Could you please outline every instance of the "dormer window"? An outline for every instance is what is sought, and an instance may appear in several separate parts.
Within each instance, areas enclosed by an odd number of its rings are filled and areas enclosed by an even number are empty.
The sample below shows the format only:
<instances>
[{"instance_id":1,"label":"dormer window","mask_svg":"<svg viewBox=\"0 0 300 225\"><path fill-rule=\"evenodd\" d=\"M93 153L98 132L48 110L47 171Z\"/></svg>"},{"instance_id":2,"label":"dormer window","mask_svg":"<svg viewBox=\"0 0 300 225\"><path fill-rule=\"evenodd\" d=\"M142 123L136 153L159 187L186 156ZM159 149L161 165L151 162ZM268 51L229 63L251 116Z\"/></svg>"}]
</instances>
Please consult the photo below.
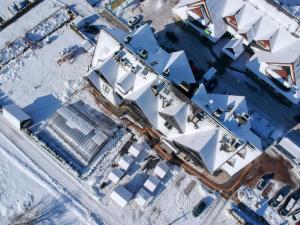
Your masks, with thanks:
<instances>
[{"instance_id":1,"label":"dormer window","mask_svg":"<svg viewBox=\"0 0 300 225\"><path fill-rule=\"evenodd\" d=\"M222 110L224 109L218 108L214 113L213 115L218 118L220 118L224 111Z\"/></svg>"},{"instance_id":2,"label":"dormer window","mask_svg":"<svg viewBox=\"0 0 300 225\"><path fill-rule=\"evenodd\" d=\"M171 130L173 127L172 123L171 125L167 120L164 124L165 127L169 130Z\"/></svg>"}]
</instances>

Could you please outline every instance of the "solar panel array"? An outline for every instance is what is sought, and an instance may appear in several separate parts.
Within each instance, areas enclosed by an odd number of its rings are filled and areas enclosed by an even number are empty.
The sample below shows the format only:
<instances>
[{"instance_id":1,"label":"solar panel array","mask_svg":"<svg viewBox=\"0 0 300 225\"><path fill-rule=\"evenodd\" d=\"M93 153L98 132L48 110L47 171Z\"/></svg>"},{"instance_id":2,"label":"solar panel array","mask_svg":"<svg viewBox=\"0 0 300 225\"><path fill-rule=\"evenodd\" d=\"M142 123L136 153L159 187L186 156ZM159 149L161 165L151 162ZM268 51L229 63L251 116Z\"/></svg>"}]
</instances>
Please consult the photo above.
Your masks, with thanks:
<instances>
[{"instance_id":1,"label":"solar panel array","mask_svg":"<svg viewBox=\"0 0 300 225\"><path fill-rule=\"evenodd\" d=\"M69 154L76 158L82 165L86 166L90 163L93 158L108 140L108 137L95 127L91 122L86 119L70 106L63 106L52 116L48 123L48 127L47 128L50 133L56 137L56 139L64 145Z\"/></svg>"}]
</instances>

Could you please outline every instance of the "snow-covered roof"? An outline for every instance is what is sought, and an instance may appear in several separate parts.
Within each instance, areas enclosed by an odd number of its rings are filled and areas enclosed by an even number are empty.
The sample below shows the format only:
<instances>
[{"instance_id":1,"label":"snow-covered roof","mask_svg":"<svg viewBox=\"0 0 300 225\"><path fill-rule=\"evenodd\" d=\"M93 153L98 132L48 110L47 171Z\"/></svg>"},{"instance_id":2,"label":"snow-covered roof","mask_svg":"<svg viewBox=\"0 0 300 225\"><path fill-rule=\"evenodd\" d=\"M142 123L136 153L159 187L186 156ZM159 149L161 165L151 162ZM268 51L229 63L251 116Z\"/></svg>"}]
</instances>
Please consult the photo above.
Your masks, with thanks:
<instances>
[{"instance_id":1,"label":"snow-covered roof","mask_svg":"<svg viewBox=\"0 0 300 225\"><path fill-rule=\"evenodd\" d=\"M193 102L206 111L212 115L220 108L223 112L218 118L223 124L240 138L245 141L249 142L257 148L262 150L261 139L257 135L252 132L251 127L251 120L241 126L236 119L235 115L249 115L248 110L246 102L245 97L241 96L228 95L218 94L207 94L204 86L200 85L199 89L197 90L192 98Z\"/></svg>"},{"instance_id":2,"label":"snow-covered roof","mask_svg":"<svg viewBox=\"0 0 300 225\"><path fill-rule=\"evenodd\" d=\"M162 114L170 116L174 119L174 121L179 128L180 130L180 132L185 132L185 130L187 119L187 104L183 102L176 104L161 109L160 112Z\"/></svg>"},{"instance_id":3,"label":"snow-covered roof","mask_svg":"<svg viewBox=\"0 0 300 225\"><path fill-rule=\"evenodd\" d=\"M279 145L291 154L296 160L300 160L300 146L298 145L293 141L289 138L288 137L284 137L279 143Z\"/></svg>"},{"instance_id":4,"label":"snow-covered roof","mask_svg":"<svg viewBox=\"0 0 300 225\"><path fill-rule=\"evenodd\" d=\"M278 29L278 27L270 18L266 17L262 17L253 25L254 33L254 40L270 40L270 39Z\"/></svg>"},{"instance_id":5,"label":"snow-covered roof","mask_svg":"<svg viewBox=\"0 0 300 225\"><path fill-rule=\"evenodd\" d=\"M276 63L280 63L289 64L295 62L300 56L300 40L296 40L296 41L291 42L284 48L272 53L270 52L261 51L255 54L252 58L252 59L256 58L260 61L258 62Z\"/></svg>"},{"instance_id":6,"label":"snow-covered roof","mask_svg":"<svg viewBox=\"0 0 300 225\"><path fill-rule=\"evenodd\" d=\"M172 141L198 153L201 157L204 163L209 171L212 172L218 168L225 161L218 161L217 158L217 154L216 154L219 148L220 142L220 129L215 128L217 129L200 129L194 132L180 135L168 138L169 141Z\"/></svg>"},{"instance_id":7,"label":"snow-covered roof","mask_svg":"<svg viewBox=\"0 0 300 225\"><path fill-rule=\"evenodd\" d=\"M222 51L230 57L235 60L236 59L244 52L243 40L240 38L233 38L223 47Z\"/></svg>"},{"instance_id":8,"label":"snow-covered roof","mask_svg":"<svg viewBox=\"0 0 300 225\"><path fill-rule=\"evenodd\" d=\"M246 4L241 7L241 8L237 13L235 16L237 21L238 29L239 33L243 33L248 32L253 25L262 17L262 13L253 7L248 4Z\"/></svg>"},{"instance_id":9,"label":"snow-covered roof","mask_svg":"<svg viewBox=\"0 0 300 225\"><path fill-rule=\"evenodd\" d=\"M160 183L160 180L156 177L152 175L151 174L144 184L144 187L152 193L154 192Z\"/></svg>"},{"instance_id":10,"label":"snow-covered roof","mask_svg":"<svg viewBox=\"0 0 300 225\"><path fill-rule=\"evenodd\" d=\"M141 85L136 89L135 89L124 98L126 99L135 102L138 106L143 112L146 117L149 121L153 125L156 127L158 126L158 100L156 96L154 96L151 87L154 81L152 80L139 84Z\"/></svg>"},{"instance_id":11,"label":"snow-covered roof","mask_svg":"<svg viewBox=\"0 0 300 225\"><path fill-rule=\"evenodd\" d=\"M125 172L118 168L115 168L109 173L108 178L110 180L115 184L117 184L121 178L125 173Z\"/></svg>"},{"instance_id":12,"label":"snow-covered roof","mask_svg":"<svg viewBox=\"0 0 300 225\"><path fill-rule=\"evenodd\" d=\"M170 75L169 73L168 79L179 85L183 80L187 83L195 83L195 79L190 67L189 63L184 51L180 51L172 53L168 53L161 48L157 42L153 32L148 24L145 24L129 35L133 37L129 43L124 43L132 52L136 52L141 49L145 49L148 53L147 59L143 59L148 66L153 68L156 72L161 74L168 69L170 70Z\"/></svg>"},{"instance_id":13,"label":"snow-covered roof","mask_svg":"<svg viewBox=\"0 0 300 225\"><path fill-rule=\"evenodd\" d=\"M131 145L128 151L129 153L130 154L135 157L138 157L141 152L141 150L135 146L133 145Z\"/></svg>"},{"instance_id":14,"label":"snow-covered roof","mask_svg":"<svg viewBox=\"0 0 300 225\"><path fill-rule=\"evenodd\" d=\"M120 167L126 171L127 171L131 164L133 163L134 159L129 156L129 155L126 154L124 155L119 159L118 164Z\"/></svg>"},{"instance_id":15,"label":"snow-covered roof","mask_svg":"<svg viewBox=\"0 0 300 225\"><path fill-rule=\"evenodd\" d=\"M165 177L169 170L169 167L166 162L161 162L157 165L156 166L153 172L153 173L159 177L159 178L163 179Z\"/></svg>"},{"instance_id":16,"label":"snow-covered roof","mask_svg":"<svg viewBox=\"0 0 300 225\"><path fill-rule=\"evenodd\" d=\"M133 195L130 191L127 190L124 186L120 185L113 190L110 196L111 199L120 206L124 208L131 199Z\"/></svg>"},{"instance_id":17,"label":"snow-covered roof","mask_svg":"<svg viewBox=\"0 0 300 225\"><path fill-rule=\"evenodd\" d=\"M143 189L145 188L141 188L136 195L135 201L138 205L142 207L145 206L148 201L152 196L152 195L145 190Z\"/></svg>"},{"instance_id":18,"label":"snow-covered roof","mask_svg":"<svg viewBox=\"0 0 300 225\"><path fill-rule=\"evenodd\" d=\"M21 123L21 122L26 121L31 119L29 115L28 115L19 107L15 104L9 104L11 105L7 105L3 106L3 111L5 111L15 118L16 119Z\"/></svg>"}]
</instances>

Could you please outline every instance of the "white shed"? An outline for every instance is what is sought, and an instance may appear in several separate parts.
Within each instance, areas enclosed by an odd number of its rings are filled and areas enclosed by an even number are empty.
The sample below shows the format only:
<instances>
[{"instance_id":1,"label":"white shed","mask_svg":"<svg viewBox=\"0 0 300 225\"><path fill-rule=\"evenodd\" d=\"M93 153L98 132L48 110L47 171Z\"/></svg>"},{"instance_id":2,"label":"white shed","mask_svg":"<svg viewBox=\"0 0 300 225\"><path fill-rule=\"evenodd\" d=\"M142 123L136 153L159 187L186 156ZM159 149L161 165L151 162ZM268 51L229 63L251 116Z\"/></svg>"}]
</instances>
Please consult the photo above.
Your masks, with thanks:
<instances>
[{"instance_id":1,"label":"white shed","mask_svg":"<svg viewBox=\"0 0 300 225\"><path fill-rule=\"evenodd\" d=\"M152 175L151 174L144 184L144 187L152 193L154 192L160 183L160 180L156 177Z\"/></svg>"},{"instance_id":2,"label":"white shed","mask_svg":"<svg viewBox=\"0 0 300 225\"><path fill-rule=\"evenodd\" d=\"M169 166L164 162L160 162L155 168L153 173L155 174L153 175L157 175L159 178L163 179L165 177L169 170Z\"/></svg>"},{"instance_id":3,"label":"white shed","mask_svg":"<svg viewBox=\"0 0 300 225\"><path fill-rule=\"evenodd\" d=\"M141 150L137 148L133 145L129 148L128 152L134 157L137 158L139 155L141 151Z\"/></svg>"},{"instance_id":4,"label":"white shed","mask_svg":"<svg viewBox=\"0 0 300 225\"><path fill-rule=\"evenodd\" d=\"M125 207L129 201L130 201L132 197L132 193L125 188L124 186L120 185L113 190L113 191L110 196L111 199L120 206L123 207Z\"/></svg>"},{"instance_id":5,"label":"white shed","mask_svg":"<svg viewBox=\"0 0 300 225\"><path fill-rule=\"evenodd\" d=\"M147 191L142 188L141 188L138 192L136 196L135 201L138 205L142 207L146 205L145 204L149 201L149 199L153 196L147 192Z\"/></svg>"},{"instance_id":6,"label":"white shed","mask_svg":"<svg viewBox=\"0 0 300 225\"><path fill-rule=\"evenodd\" d=\"M126 172L132 163L133 163L134 159L129 156L129 155L126 154L122 156L119 160L118 165L123 169L124 169Z\"/></svg>"},{"instance_id":7,"label":"white shed","mask_svg":"<svg viewBox=\"0 0 300 225\"><path fill-rule=\"evenodd\" d=\"M12 105L7 105L3 107L3 117L7 120L14 126L19 129L21 129L30 126L30 125L32 121L29 115L26 114L21 108L14 104L10 104Z\"/></svg>"},{"instance_id":8,"label":"white shed","mask_svg":"<svg viewBox=\"0 0 300 225\"><path fill-rule=\"evenodd\" d=\"M125 172L118 168L115 168L109 173L108 178L110 180L115 184L116 184L120 181L121 177L125 174Z\"/></svg>"},{"instance_id":9,"label":"white shed","mask_svg":"<svg viewBox=\"0 0 300 225\"><path fill-rule=\"evenodd\" d=\"M94 46L87 40L85 40L81 42L80 46L87 52Z\"/></svg>"},{"instance_id":10,"label":"white shed","mask_svg":"<svg viewBox=\"0 0 300 225\"><path fill-rule=\"evenodd\" d=\"M81 29L85 27L86 26L86 22L84 18L82 16L78 15L71 23L71 25L72 25L78 29Z\"/></svg>"},{"instance_id":11,"label":"white shed","mask_svg":"<svg viewBox=\"0 0 300 225\"><path fill-rule=\"evenodd\" d=\"M234 60L235 60L244 52L244 48L242 39L240 38L233 38L226 44L222 50L223 54L224 53Z\"/></svg>"}]
</instances>

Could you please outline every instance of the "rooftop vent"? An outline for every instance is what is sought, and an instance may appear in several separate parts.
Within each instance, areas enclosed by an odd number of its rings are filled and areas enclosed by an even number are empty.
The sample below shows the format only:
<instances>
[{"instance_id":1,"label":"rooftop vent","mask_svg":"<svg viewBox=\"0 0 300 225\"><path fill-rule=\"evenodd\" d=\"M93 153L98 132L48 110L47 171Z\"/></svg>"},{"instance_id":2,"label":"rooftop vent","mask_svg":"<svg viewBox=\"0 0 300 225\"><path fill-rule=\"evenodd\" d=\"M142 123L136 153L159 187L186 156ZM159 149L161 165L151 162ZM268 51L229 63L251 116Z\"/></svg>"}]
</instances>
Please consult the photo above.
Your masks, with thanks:
<instances>
[{"instance_id":1,"label":"rooftop vent","mask_svg":"<svg viewBox=\"0 0 300 225\"><path fill-rule=\"evenodd\" d=\"M235 104L233 103L232 103L228 105L227 108L227 112L231 112L233 109Z\"/></svg>"},{"instance_id":2,"label":"rooftop vent","mask_svg":"<svg viewBox=\"0 0 300 225\"><path fill-rule=\"evenodd\" d=\"M113 56L116 61L119 61L121 58L121 51L116 51L115 53L114 51L114 56Z\"/></svg>"},{"instance_id":3,"label":"rooftop vent","mask_svg":"<svg viewBox=\"0 0 300 225\"><path fill-rule=\"evenodd\" d=\"M248 114L244 113L241 115L236 115L236 120L238 124L238 126L241 126L246 124L250 118L250 116Z\"/></svg>"},{"instance_id":4,"label":"rooftop vent","mask_svg":"<svg viewBox=\"0 0 300 225\"><path fill-rule=\"evenodd\" d=\"M144 49L140 49L139 52L139 56L143 59L147 59L148 55L148 52Z\"/></svg>"},{"instance_id":5,"label":"rooftop vent","mask_svg":"<svg viewBox=\"0 0 300 225\"><path fill-rule=\"evenodd\" d=\"M182 89L183 90L186 92L189 92L190 90L190 85L184 81L183 80L180 84L180 86Z\"/></svg>"},{"instance_id":6,"label":"rooftop vent","mask_svg":"<svg viewBox=\"0 0 300 225\"><path fill-rule=\"evenodd\" d=\"M131 35L127 35L124 39L124 42L128 44L129 43L131 42L132 38L132 36Z\"/></svg>"},{"instance_id":7,"label":"rooftop vent","mask_svg":"<svg viewBox=\"0 0 300 225\"><path fill-rule=\"evenodd\" d=\"M170 74L170 69L169 68L165 70L162 72L162 74L163 76L168 77Z\"/></svg>"},{"instance_id":8,"label":"rooftop vent","mask_svg":"<svg viewBox=\"0 0 300 225\"><path fill-rule=\"evenodd\" d=\"M213 115L217 118L220 118L224 111L222 110L224 109L218 108L214 113Z\"/></svg>"},{"instance_id":9,"label":"rooftop vent","mask_svg":"<svg viewBox=\"0 0 300 225\"><path fill-rule=\"evenodd\" d=\"M155 96L157 96L162 89L163 88L163 84L157 83L152 85L152 90Z\"/></svg>"}]
</instances>

